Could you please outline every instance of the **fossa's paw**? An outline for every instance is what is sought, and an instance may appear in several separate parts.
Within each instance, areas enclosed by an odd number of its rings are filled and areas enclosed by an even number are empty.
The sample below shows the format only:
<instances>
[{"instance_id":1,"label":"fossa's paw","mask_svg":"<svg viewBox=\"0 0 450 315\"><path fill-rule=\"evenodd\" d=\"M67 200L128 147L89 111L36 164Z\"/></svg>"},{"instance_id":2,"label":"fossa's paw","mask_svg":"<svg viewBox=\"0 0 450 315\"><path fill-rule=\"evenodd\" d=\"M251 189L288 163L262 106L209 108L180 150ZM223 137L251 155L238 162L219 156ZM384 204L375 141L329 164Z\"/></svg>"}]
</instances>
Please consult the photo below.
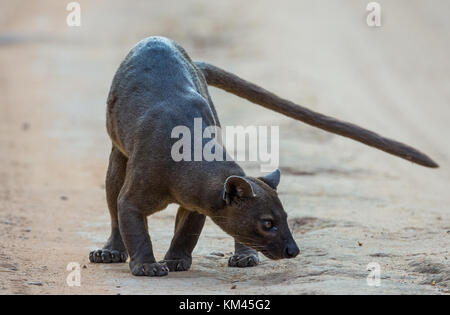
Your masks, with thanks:
<instances>
[{"instance_id":1,"label":"fossa's paw","mask_svg":"<svg viewBox=\"0 0 450 315\"><path fill-rule=\"evenodd\" d=\"M171 272L182 271L186 271L190 269L192 263L192 259L190 258L184 258L182 259L166 259L161 262L166 264Z\"/></svg>"},{"instance_id":2,"label":"fossa's paw","mask_svg":"<svg viewBox=\"0 0 450 315\"><path fill-rule=\"evenodd\" d=\"M131 273L135 276L147 276L151 277L158 276L165 276L169 273L169 269L166 264L162 263L133 263L135 264L130 264Z\"/></svg>"},{"instance_id":3,"label":"fossa's paw","mask_svg":"<svg viewBox=\"0 0 450 315\"><path fill-rule=\"evenodd\" d=\"M256 254L252 253L251 254L245 253L247 254L236 254L230 257L228 261L228 266L231 267L237 267L241 268L248 267L253 267L259 264L260 261L257 252Z\"/></svg>"},{"instance_id":4,"label":"fossa's paw","mask_svg":"<svg viewBox=\"0 0 450 315\"><path fill-rule=\"evenodd\" d=\"M90 262L95 263L125 263L128 257L127 253L124 251L113 250L105 249L98 249L100 250L95 250L93 251L89 254L89 258Z\"/></svg>"}]
</instances>

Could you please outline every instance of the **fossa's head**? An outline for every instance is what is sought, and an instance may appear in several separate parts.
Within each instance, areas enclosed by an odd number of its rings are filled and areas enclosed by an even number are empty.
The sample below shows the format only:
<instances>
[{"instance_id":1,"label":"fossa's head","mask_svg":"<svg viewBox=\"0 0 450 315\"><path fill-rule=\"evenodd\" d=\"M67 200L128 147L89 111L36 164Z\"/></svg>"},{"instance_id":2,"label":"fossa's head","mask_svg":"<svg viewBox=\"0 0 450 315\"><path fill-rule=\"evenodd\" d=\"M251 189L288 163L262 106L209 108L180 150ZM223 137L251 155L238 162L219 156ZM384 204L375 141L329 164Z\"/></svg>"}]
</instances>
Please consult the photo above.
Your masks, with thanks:
<instances>
[{"instance_id":1,"label":"fossa's head","mask_svg":"<svg viewBox=\"0 0 450 315\"><path fill-rule=\"evenodd\" d=\"M299 249L293 238L287 223L287 215L278 197L276 190L280 180L280 172L277 170L272 173L264 177L255 178L251 177L231 176L227 178L224 184L223 195L226 205L223 209L216 213L212 218L223 230L232 236L239 242L260 252L270 259L295 258L299 253Z\"/></svg>"}]
</instances>

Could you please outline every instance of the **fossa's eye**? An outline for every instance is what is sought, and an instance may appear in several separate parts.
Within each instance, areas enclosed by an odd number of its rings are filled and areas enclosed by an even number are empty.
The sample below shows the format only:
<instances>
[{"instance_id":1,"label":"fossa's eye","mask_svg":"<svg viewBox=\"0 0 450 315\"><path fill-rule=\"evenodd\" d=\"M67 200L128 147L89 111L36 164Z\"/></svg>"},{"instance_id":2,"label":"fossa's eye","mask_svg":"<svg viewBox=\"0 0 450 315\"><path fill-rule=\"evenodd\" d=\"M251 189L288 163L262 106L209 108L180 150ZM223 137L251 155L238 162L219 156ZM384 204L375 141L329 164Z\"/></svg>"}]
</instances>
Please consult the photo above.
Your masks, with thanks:
<instances>
[{"instance_id":1,"label":"fossa's eye","mask_svg":"<svg viewBox=\"0 0 450 315\"><path fill-rule=\"evenodd\" d=\"M264 220L263 223L263 227L266 231L270 231L274 229L276 227L273 225L273 221L269 220Z\"/></svg>"}]
</instances>

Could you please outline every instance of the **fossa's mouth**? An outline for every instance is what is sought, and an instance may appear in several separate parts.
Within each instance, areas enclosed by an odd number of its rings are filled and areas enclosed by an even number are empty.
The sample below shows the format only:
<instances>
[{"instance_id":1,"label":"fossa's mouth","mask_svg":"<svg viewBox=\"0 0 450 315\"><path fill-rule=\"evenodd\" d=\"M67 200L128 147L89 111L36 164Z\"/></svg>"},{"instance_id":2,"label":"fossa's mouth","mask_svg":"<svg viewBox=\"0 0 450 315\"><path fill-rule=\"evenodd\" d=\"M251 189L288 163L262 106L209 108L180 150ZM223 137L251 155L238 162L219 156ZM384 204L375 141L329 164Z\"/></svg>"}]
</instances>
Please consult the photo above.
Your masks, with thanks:
<instances>
[{"instance_id":1,"label":"fossa's mouth","mask_svg":"<svg viewBox=\"0 0 450 315\"><path fill-rule=\"evenodd\" d=\"M259 251L265 256L270 259L273 260L278 260L283 258L284 257L279 257L272 254L266 249L260 249Z\"/></svg>"}]
</instances>

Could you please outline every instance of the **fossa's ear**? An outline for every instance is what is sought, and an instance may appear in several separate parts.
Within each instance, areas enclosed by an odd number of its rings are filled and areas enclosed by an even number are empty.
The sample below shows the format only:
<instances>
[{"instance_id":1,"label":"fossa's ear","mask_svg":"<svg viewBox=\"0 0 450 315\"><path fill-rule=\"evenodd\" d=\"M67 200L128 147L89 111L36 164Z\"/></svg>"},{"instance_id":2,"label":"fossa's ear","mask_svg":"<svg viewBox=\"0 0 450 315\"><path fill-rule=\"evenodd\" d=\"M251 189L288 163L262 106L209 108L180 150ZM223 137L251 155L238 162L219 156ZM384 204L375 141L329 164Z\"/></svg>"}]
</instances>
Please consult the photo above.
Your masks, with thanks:
<instances>
[{"instance_id":1,"label":"fossa's ear","mask_svg":"<svg viewBox=\"0 0 450 315\"><path fill-rule=\"evenodd\" d=\"M232 199L235 197L242 198L252 198L256 197L256 195L251 184L248 180L243 177L239 176L231 176L226 179L224 186L223 199L228 203L226 204L231 204Z\"/></svg>"},{"instance_id":2,"label":"fossa's ear","mask_svg":"<svg viewBox=\"0 0 450 315\"><path fill-rule=\"evenodd\" d=\"M279 185L280 179L281 174L279 169L276 169L276 170L269 174L263 177L261 177L257 178L264 182L272 188L276 190L278 185Z\"/></svg>"}]
</instances>

